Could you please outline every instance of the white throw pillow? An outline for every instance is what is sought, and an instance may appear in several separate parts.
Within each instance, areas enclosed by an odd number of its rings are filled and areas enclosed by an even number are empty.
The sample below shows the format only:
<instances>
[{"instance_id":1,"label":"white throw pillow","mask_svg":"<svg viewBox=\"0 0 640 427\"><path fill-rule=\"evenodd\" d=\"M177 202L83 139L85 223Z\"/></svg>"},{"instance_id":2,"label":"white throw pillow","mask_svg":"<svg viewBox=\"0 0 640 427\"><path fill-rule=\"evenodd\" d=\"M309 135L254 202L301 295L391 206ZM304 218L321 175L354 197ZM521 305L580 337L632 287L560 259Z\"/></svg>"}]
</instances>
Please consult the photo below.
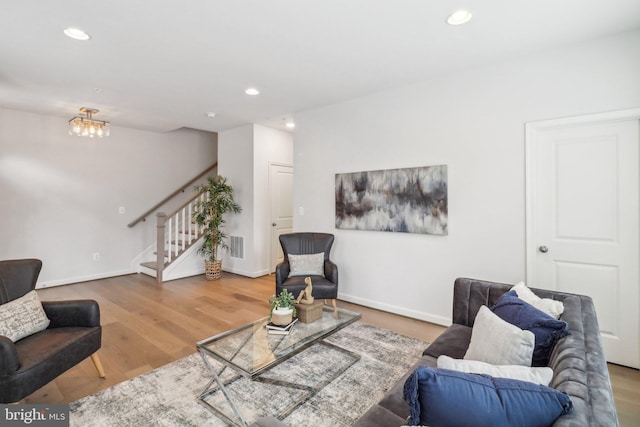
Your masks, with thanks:
<instances>
[{"instance_id":1,"label":"white throw pillow","mask_svg":"<svg viewBox=\"0 0 640 427\"><path fill-rule=\"evenodd\" d=\"M474 322L470 344L464 357L465 360L475 360L497 365L512 365L531 366L535 340L533 332L521 329L503 320L483 304L479 310Z\"/></svg>"},{"instance_id":2,"label":"white throw pillow","mask_svg":"<svg viewBox=\"0 0 640 427\"><path fill-rule=\"evenodd\" d=\"M440 355L437 360L437 368L453 370L468 373L488 375L494 377L514 379L548 386L551 381L553 374L553 370L548 367L530 367L515 365L494 365L479 361L455 359L445 355Z\"/></svg>"},{"instance_id":3,"label":"white throw pillow","mask_svg":"<svg viewBox=\"0 0 640 427\"><path fill-rule=\"evenodd\" d=\"M547 298L540 298L527 287L524 282L519 282L510 289L515 291L519 298L556 319L558 319L564 310L564 306L562 302Z\"/></svg>"},{"instance_id":4,"label":"white throw pillow","mask_svg":"<svg viewBox=\"0 0 640 427\"><path fill-rule=\"evenodd\" d=\"M290 267L289 277L296 276L319 275L324 277L324 252L320 253L305 255L295 255L289 254L288 256Z\"/></svg>"},{"instance_id":5,"label":"white throw pillow","mask_svg":"<svg viewBox=\"0 0 640 427\"><path fill-rule=\"evenodd\" d=\"M50 321L46 315L36 291L32 290L24 296L4 304L0 305L0 335L6 336L10 339L15 342L25 337L46 329L49 325Z\"/></svg>"}]
</instances>

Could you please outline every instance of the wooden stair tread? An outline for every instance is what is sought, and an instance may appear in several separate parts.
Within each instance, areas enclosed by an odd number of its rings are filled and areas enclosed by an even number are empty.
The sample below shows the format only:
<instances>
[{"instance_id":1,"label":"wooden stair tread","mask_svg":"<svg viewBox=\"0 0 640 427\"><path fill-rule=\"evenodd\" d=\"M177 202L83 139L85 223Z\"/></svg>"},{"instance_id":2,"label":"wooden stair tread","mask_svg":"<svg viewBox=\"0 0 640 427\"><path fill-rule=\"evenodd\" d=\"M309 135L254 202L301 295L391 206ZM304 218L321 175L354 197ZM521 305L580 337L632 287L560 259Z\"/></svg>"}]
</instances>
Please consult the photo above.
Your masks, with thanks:
<instances>
[{"instance_id":1,"label":"wooden stair tread","mask_svg":"<svg viewBox=\"0 0 640 427\"><path fill-rule=\"evenodd\" d=\"M157 270L157 264L154 262L144 262L139 265L158 271Z\"/></svg>"}]
</instances>

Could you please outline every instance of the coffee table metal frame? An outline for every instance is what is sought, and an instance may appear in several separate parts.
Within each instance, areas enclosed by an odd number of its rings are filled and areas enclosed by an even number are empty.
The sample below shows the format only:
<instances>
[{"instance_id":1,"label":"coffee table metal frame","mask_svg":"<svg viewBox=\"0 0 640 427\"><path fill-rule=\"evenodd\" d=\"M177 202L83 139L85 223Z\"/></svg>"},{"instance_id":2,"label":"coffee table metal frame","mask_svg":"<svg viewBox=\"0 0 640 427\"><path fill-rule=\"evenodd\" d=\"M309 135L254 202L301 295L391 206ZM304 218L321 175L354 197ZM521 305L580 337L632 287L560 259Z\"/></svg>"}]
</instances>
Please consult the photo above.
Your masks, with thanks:
<instances>
[{"instance_id":1,"label":"coffee table metal frame","mask_svg":"<svg viewBox=\"0 0 640 427\"><path fill-rule=\"evenodd\" d=\"M228 385L242 377L257 381L306 391L277 415L278 419L283 419L337 378L360 359L360 355L325 341L327 337L361 318L359 313L339 308L324 306L322 319L309 324L297 322L289 335L268 335L266 329L267 317L198 342L196 346L203 360L213 377L203 388L198 395L198 402L229 425L248 426L248 423L227 389ZM281 379L261 376L276 366L315 344L325 346L351 356L352 362L315 386L303 385ZM218 391L222 392L239 420L238 422L210 403L206 399ZM255 339L261 339L265 346L258 353L258 357L263 356L262 360L253 360L255 350L247 351L247 344L255 344ZM230 378L224 380L220 377L229 366L237 373ZM221 369L216 369L210 359L216 360L222 364ZM235 341L228 343L229 339ZM247 357L252 359L247 361Z\"/></svg>"}]
</instances>

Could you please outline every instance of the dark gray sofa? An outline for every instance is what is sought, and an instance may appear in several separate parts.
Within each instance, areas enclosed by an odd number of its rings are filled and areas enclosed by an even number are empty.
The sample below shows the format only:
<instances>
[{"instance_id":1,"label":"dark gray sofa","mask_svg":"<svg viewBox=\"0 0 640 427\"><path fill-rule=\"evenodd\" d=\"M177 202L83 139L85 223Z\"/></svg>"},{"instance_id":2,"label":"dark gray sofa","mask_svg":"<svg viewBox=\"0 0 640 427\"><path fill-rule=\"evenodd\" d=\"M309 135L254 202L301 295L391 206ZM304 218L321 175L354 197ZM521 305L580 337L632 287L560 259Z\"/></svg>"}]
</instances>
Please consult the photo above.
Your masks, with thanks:
<instances>
[{"instance_id":1,"label":"dark gray sofa","mask_svg":"<svg viewBox=\"0 0 640 427\"><path fill-rule=\"evenodd\" d=\"M539 297L560 300L564 305L564 312L560 319L567 322L571 334L559 340L552 353L549 366L555 371L550 386L568 394L571 398L574 406L573 413L562 416L554 423L554 427L617 426L618 422L609 376L601 342L597 319L592 299L586 296L536 289L532 289ZM354 425L362 427L383 426L388 427L405 425L409 412L409 407L403 400L403 386L406 379L418 365L436 367L437 357L444 354L454 358L462 359L469 345L474 319L480 307L486 304L490 309L502 294L508 291L512 285L464 278L459 278L454 283L453 324L424 351L423 355L416 363L377 404L373 405Z\"/></svg>"}]
</instances>

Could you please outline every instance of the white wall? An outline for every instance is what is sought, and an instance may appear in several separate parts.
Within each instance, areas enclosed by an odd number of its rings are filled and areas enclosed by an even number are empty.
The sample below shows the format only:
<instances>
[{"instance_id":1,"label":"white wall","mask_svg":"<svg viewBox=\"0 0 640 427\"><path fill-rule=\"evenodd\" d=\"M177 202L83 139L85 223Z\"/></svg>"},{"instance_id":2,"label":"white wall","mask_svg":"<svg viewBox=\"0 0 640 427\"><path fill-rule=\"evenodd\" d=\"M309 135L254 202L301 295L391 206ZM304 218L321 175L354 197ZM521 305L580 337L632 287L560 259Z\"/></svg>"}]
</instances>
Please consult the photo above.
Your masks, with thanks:
<instances>
[{"instance_id":1,"label":"white wall","mask_svg":"<svg viewBox=\"0 0 640 427\"><path fill-rule=\"evenodd\" d=\"M253 195L254 191L253 184L254 173L253 168L253 124L221 132L218 136L218 146L219 174L227 178L227 182L232 186L234 199L242 207L242 212L238 215L225 216L226 224L223 231L229 236L239 236L244 238L245 258L243 259L229 257L225 251L222 258L224 270L251 277L255 269L255 260L250 251L254 244L254 229L253 225L254 207Z\"/></svg>"},{"instance_id":2,"label":"white wall","mask_svg":"<svg viewBox=\"0 0 640 427\"><path fill-rule=\"evenodd\" d=\"M0 235L3 241L0 251L0 259L35 257L44 260L38 286L48 286L111 276L130 272L132 259L155 241L155 215L133 228L127 228L128 223L215 162L217 157L217 134L186 129L163 134L120 127L112 123L111 136L104 139L92 139L69 136L65 118L0 109L0 210L3 214L0 223ZM100 253L100 261L93 261L93 253ZM117 213L120 206L125 208L125 215Z\"/></svg>"},{"instance_id":3,"label":"white wall","mask_svg":"<svg viewBox=\"0 0 640 427\"><path fill-rule=\"evenodd\" d=\"M453 280L461 276L514 283L525 278L525 175L524 128L525 122L640 107L640 31L609 38L571 46L485 67L307 112L296 114L294 202L294 229L333 232L336 236L332 257L340 269L340 298L410 316L444 324L450 322ZM449 236L441 236L345 230L335 230L335 173L448 164L449 192ZM297 216L298 206L304 207L305 216Z\"/></svg>"},{"instance_id":4,"label":"white wall","mask_svg":"<svg viewBox=\"0 0 640 427\"><path fill-rule=\"evenodd\" d=\"M269 273L270 237L271 227L269 185L269 164L274 163L291 165L293 158L293 137L291 133L255 124L252 124L219 133L219 152L220 174L226 177L234 190L234 198L241 206L243 210L241 214L228 217L225 232L230 236L244 236L245 259L231 258L227 252L223 257L223 270L251 277L257 277Z\"/></svg>"}]
</instances>

